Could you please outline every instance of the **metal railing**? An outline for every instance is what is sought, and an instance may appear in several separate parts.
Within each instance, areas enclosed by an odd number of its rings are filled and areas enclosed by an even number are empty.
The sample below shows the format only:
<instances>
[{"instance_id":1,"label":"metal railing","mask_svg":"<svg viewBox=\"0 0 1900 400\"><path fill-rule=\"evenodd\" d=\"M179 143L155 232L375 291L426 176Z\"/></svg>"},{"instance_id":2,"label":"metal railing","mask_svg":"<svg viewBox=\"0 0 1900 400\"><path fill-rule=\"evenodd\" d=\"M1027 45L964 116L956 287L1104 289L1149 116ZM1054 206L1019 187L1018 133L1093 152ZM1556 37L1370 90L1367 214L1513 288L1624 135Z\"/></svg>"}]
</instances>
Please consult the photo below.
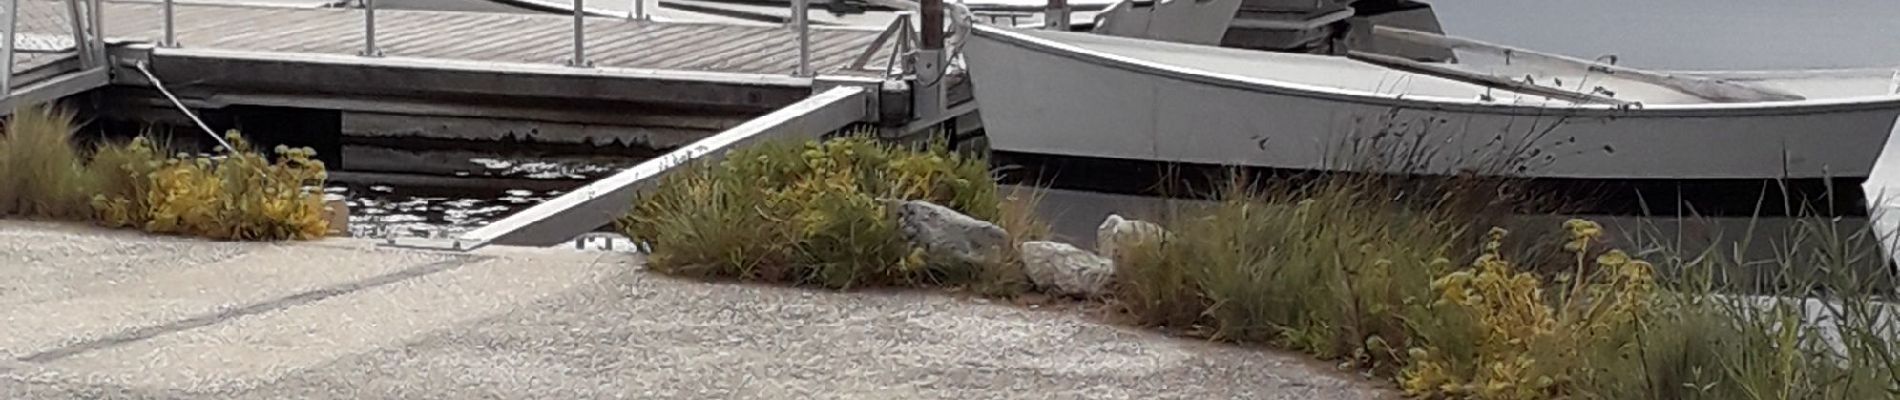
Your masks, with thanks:
<instances>
[{"instance_id":1,"label":"metal railing","mask_svg":"<svg viewBox=\"0 0 1900 400\"><path fill-rule=\"evenodd\" d=\"M817 71L812 64L813 53L809 15L809 0L794 0L791 6L793 17L788 27L797 37L797 64L793 71L787 71L792 75L802 77L816 76ZM585 0L572 0L572 47L565 63L575 68L589 68L595 66L587 56L587 44L586 25L588 21ZM375 0L356 0L356 6L360 8L363 15L363 49L360 54L366 57L380 57L385 55L385 50L378 45L378 11ZM177 37L177 18L174 0L164 0L162 4L162 35L157 46L171 48L182 46ZM644 21L650 20L644 0L629 0L631 9L627 15L627 20ZM27 0L0 0L5 1L31 1ZM99 1L95 0L73 0L78 1Z\"/></svg>"},{"instance_id":2,"label":"metal railing","mask_svg":"<svg viewBox=\"0 0 1900 400\"><path fill-rule=\"evenodd\" d=\"M905 61L917 56L920 46L918 27L910 21L918 14L909 11L900 13L846 68L850 70L867 71L878 71L886 78L903 75L915 72L907 69ZM946 44L950 51L945 60L955 59L959 55L962 44L978 18L987 16L974 13L965 6L954 3L945 3L946 14L951 23L945 27L950 42ZM887 42L892 46L885 66L881 68L870 68L869 63L884 46ZM991 18L989 22L994 23L995 19Z\"/></svg>"},{"instance_id":3,"label":"metal railing","mask_svg":"<svg viewBox=\"0 0 1900 400\"><path fill-rule=\"evenodd\" d=\"M5 36L0 42L0 58L4 59L6 71L0 75L0 96L12 96L17 76L33 68L52 64L65 55L77 56L81 71L102 67L105 61L100 0L35 1L31 0L0 0L0 12Z\"/></svg>"}]
</instances>

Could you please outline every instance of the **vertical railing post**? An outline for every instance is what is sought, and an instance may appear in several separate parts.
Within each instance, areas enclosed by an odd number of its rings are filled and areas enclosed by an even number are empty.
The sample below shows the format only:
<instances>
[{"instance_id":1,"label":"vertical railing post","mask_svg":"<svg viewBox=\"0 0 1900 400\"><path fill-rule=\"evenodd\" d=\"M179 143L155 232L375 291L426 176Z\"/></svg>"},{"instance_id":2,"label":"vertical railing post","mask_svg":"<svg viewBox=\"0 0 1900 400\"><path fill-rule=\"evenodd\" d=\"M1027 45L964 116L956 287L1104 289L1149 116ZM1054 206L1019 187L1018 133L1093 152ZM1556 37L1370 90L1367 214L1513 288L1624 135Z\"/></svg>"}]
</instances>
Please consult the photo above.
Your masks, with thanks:
<instances>
[{"instance_id":1,"label":"vertical railing post","mask_svg":"<svg viewBox=\"0 0 1900 400\"><path fill-rule=\"evenodd\" d=\"M15 40L18 22L18 0L0 0L5 2L4 7L5 29L4 38L0 38L4 43L0 45L0 62L4 62L4 73L0 75L0 97L9 97L12 93L12 83L14 74L15 56Z\"/></svg>"},{"instance_id":2,"label":"vertical railing post","mask_svg":"<svg viewBox=\"0 0 1900 400\"><path fill-rule=\"evenodd\" d=\"M89 4L91 13L89 14L91 38L90 36L90 43L94 52L96 60L100 63L99 66L104 66L108 61L104 42L104 38L106 34L103 24L103 0L90 0Z\"/></svg>"},{"instance_id":3,"label":"vertical railing post","mask_svg":"<svg viewBox=\"0 0 1900 400\"><path fill-rule=\"evenodd\" d=\"M159 45L161 47L178 47L175 35L175 19L174 0L164 0L163 5L163 37Z\"/></svg>"},{"instance_id":4,"label":"vertical railing post","mask_svg":"<svg viewBox=\"0 0 1900 400\"><path fill-rule=\"evenodd\" d=\"M591 66L591 62L587 60L585 52L584 40L584 0L573 0L573 57L567 65L575 67L586 67Z\"/></svg>"},{"instance_id":5,"label":"vertical railing post","mask_svg":"<svg viewBox=\"0 0 1900 400\"><path fill-rule=\"evenodd\" d=\"M360 55L371 57L380 57L384 54L377 44L377 36L375 16L376 12L374 0L361 0L364 10L364 49Z\"/></svg>"},{"instance_id":6,"label":"vertical railing post","mask_svg":"<svg viewBox=\"0 0 1900 400\"><path fill-rule=\"evenodd\" d=\"M80 4L86 0L65 0L67 8L73 42L73 49L80 61L82 69L91 68L99 65L89 43L86 26L88 20L82 9L85 8Z\"/></svg>"},{"instance_id":7,"label":"vertical railing post","mask_svg":"<svg viewBox=\"0 0 1900 400\"><path fill-rule=\"evenodd\" d=\"M794 75L800 77L809 77L814 75L810 63L810 42L808 13L809 9L809 0L792 0L792 15L797 37L797 49L798 63Z\"/></svg>"},{"instance_id":8,"label":"vertical railing post","mask_svg":"<svg viewBox=\"0 0 1900 400\"><path fill-rule=\"evenodd\" d=\"M1047 4L1044 17L1044 28L1047 30L1066 31L1070 30L1070 9L1067 0L1047 0Z\"/></svg>"},{"instance_id":9,"label":"vertical railing post","mask_svg":"<svg viewBox=\"0 0 1900 400\"><path fill-rule=\"evenodd\" d=\"M645 10L645 0L631 0L631 6L630 18L637 20L646 20L647 16Z\"/></svg>"}]
</instances>

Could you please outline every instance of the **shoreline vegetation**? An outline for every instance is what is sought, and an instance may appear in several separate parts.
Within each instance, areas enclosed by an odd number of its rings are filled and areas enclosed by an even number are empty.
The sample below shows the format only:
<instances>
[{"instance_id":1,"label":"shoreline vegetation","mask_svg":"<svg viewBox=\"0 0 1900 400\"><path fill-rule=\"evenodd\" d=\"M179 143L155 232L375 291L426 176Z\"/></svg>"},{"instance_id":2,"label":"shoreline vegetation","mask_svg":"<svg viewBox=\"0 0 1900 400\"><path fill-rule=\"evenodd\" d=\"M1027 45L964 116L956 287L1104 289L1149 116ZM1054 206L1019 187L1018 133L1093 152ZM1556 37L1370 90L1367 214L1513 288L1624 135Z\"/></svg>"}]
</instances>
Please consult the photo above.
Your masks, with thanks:
<instances>
[{"instance_id":1,"label":"shoreline vegetation","mask_svg":"<svg viewBox=\"0 0 1900 400\"><path fill-rule=\"evenodd\" d=\"M1036 198L998 192L984 159L959 157L939 145L900 146L858 136L821 141L774 143L735 150L722 161L692 165L640 199L618 226L651 254L649 269L671 275L846 289L877 287L946 287L1004 299L1038 292L1108 305L1121 320L1213 340L1299 351L1380 377L1410 397L1436 399L1776 399L1900 397L1900 357L1891 340L1899 330L1885 302L1895 280L1882 258L1868 250L1872 233L1846 234L1828 217L1803 218L1792 231L1760 236L1776 248L1773 258L1751 258L1735 248L1688 248L1658 235L1610 239L1596 222L1575 218L1545 232L1512 232L1494 227L1500 210L1526 206L1526 197L1498 196L1509 182L1469 181L1422 185L1346 177L1281 186L1230 183L1212 206L1176 209L1157 221L1111 222L1160 230L1143 234L1104 231L1099 254L1065 254L1077 276L1088 277L1090 265L1109 263L1112 275L1098 293L1084 294L1039 280L1048 267L1028 264L1019 249L1043 248L1049 230L1029 213ZM909 217L895 210L903 201L929 201L1006 230L1007 238L985 263L944 256L906 231ZM1773 295L1737 295L1743 285L1773 288Z\"/></svg>"},{"instance_id":2,"label":"shoreline vegetation","mask_svg":"<svg viewBox=\"0 0 1900 400\"><path fill-rule=\"evenodd\" d=\"M1721 399L1900 398L1900 355L1893 341L1900 333L1891 301L1896 279L1868 229L1841 229L1842 221L1814 214L1786 232L1745 232L1746 243L1759 239L1775 251L1763 258L1738 246L1694 248L1659 233L1611 239L1597 222L1576 218L1546 229L1502 230L1498 214L1538 205L1504 181L1464 178L1426 184L1344 176L1290 183L1232 178L1209 205L1174 208L1154 222L1109 217L1092 251L1049 240L1049 227L1035 218L1036 195L1001 191L985 158L961 156L939 141L905 146L849 134L821 141L777 142L732 150L722 161L693 163L638 199L617 227L648 251L648 269L671 275L841 289L889 287L948 288L990 297L1057 296L1098 305L1128 323L1217 341L1296 351L1377 377L1411 397L1429 399ZM231 148L212 155L171 154L167 143L147 136L85 148L75 144L73 113L35 106L14 112L0 138L0 216L83 221L150 232L232 240L316 239L329 229L320 189L326 171L309 149L278 148L270 158L230 132Z\"/></svg>"},{"instance_id":3,"label":"shoreline vegetation","mask_svg":"<svg viewBox=\"0 0 1900 400\"><path fill-rule=\"evenodd\" d=\"M327 172L310 148L275 148L276 160L255 149L234 130L225 135L232 148L219 150L213 155L172 154L166 142L144 135L122 142L107 142L84 150L75 141L76 124L73 112L42 106L17 109L6 122L4 136L0 136L0 216L85 221L109 227L137 229L153 233L203 237L216 240L283 241L323 238L330 228L321 188Z\"/></svg>"}]
</instances>

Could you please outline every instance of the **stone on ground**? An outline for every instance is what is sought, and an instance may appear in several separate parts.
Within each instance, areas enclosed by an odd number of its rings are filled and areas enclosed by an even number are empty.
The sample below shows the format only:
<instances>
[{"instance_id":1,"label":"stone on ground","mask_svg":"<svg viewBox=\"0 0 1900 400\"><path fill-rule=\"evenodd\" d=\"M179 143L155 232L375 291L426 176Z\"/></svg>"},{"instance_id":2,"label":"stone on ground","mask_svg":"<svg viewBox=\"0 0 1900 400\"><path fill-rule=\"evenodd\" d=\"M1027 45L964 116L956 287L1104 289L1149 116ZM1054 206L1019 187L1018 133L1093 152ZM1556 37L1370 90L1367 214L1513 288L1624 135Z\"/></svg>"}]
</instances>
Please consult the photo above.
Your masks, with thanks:
<instances>
[{"instance_id":1,"label":"stone on ground","mask_svg":"<svg viewBox=\"0 0 1900 400\"><path fill-rule=\"evenodd\" d=\"M1164 228L1151 222L1124 218L1117 214L1110 214L1097 229L1097 254L1117 262L1122 262L1124 250L1141 243L1153 243L1167 239L1171 235Z\"/></svg>"},{"instance_id":2,"label":"stone on ground","mask_svg":"<svg viewBox=\"0 0 1900 400\"><path fill-rule=\"evenodd\" d=\"M1084 296L1088 297L1106 295L1116 269L1110 260L1069 244L1060 242L1030 241L1021 244L1020 249L1024 272L1036 286L1051 294Z\"/></svg>"},{"instance_id":3,"label":"stone on ground","mask_svg":"<svg viewBox=\"0 0 1900 400\"><path fill-rule=\"evenodd\" d=\"M896 202L893 208L901 232L912 245L924 249L933 260L946 260L968 264L986 264L1001 261L1002 250L1008 241L1006 232L995 224L968 216L946 207L920 200Z\"/></svg>"}]
</instances>

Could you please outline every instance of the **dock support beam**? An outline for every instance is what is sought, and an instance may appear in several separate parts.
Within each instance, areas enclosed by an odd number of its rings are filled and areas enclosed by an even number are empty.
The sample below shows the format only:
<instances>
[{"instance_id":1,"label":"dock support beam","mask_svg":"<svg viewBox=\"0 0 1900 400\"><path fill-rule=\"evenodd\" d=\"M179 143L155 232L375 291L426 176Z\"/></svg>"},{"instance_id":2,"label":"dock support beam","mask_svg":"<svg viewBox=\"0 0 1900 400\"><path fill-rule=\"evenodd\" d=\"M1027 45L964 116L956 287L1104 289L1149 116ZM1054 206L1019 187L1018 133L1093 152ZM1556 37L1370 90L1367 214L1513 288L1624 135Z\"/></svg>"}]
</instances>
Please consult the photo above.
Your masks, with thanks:
<instances>
[{"instance_id":1,"label":"dock support beam","mask_svg":"<svg viewBox=\"0 0 1900 400\"><path fill-rule=\"evenodd\" d=\"M920 47L911 61L914 80L912 81L913 111L914 116L925 118L934 117L945 109L943 94L943 77L947 74L945 44L945 6L942 0L921 0L920 19Z\"/></svg>"},{"instance_id":2,"label":"dock support beam","mask_svg":"<svg viewBox=\"0 0 1900 400\"><path fill-rule=\"evenodd\" d=\"M1047 4L1044 17L1044 30L1063 31L1069 31L1071 26L1070 19L1070 7L1067 0L1047 0Z\"/></svg>"},{"instance_id":3,"label":"dock support beam","mask_svg":"<svg viewBox=\"0 0 1900 400\"><path fill-rule=\"evenodd\" d=\"M820 93L605 178L462 235L446 243L424 239L390 239L391 246L445 248L455 250L470 250L490 244L533 246L557 245L611 223L625 214L639 195L656 187L662 177L697 162L719 161L730 149L776 139L817 138L864 119L876 112L867 107L869 97L877 94L860 86L838 86Z\"/></svg>"}]
</instances>

